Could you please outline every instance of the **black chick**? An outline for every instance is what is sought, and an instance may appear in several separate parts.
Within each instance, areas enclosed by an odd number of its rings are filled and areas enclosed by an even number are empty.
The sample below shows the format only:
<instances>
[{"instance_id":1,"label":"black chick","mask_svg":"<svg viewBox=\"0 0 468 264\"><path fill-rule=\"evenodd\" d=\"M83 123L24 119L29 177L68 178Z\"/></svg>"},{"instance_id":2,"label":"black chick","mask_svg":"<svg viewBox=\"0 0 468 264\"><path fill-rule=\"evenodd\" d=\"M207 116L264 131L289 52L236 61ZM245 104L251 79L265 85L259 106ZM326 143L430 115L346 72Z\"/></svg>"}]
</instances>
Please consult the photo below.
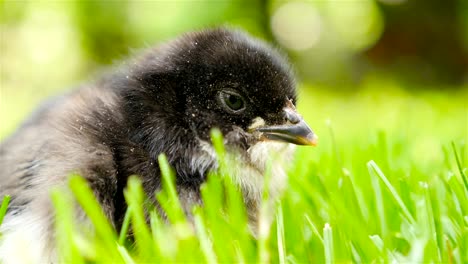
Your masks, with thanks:
<instances>
[{"instance_id":1,"label":"black chick","mask_svg":"<svg viewBox=\"0 0 468 264\"><path fill-rule=\"evenodd\" d=\"M317 138L295 109L296 95L295 81L288 63L278 52L266 44L241 32L225 29L215 29L186 34L166 44L152 49L118 70L93 83L84 85L68 94L50 101L41 108L12 136L0 145L0 197L7 194L12 195L12 202L1 231L5 234L0 251L0 256L14 256L15 252L10 249L12 244L20 242L24 251L28 248L33 259L51 260L53 253L52 232L53 213L48 191L51 187L65 185L71 172L77 172L86 178L111 222L119 228L126 208L123 191L129 175L139 175L149 197L160 188L161 181L157 158L161 153L165 153L171 166L175 169L177 189L183 206L187 211L193 204L200 202L199 188L205 179L208 171L215 169L217 165L210 139L210 130L216 126L224 135L226 147L241 166L232 170L234 182L242 189L250 215L254 218L261 195L262 177L269 154L275 153L286 161L291 155L291 144L314 145ZM284 185L285 172L278 162L274 164L271 191L276 191Z\"/></svg>"}]
</instances>

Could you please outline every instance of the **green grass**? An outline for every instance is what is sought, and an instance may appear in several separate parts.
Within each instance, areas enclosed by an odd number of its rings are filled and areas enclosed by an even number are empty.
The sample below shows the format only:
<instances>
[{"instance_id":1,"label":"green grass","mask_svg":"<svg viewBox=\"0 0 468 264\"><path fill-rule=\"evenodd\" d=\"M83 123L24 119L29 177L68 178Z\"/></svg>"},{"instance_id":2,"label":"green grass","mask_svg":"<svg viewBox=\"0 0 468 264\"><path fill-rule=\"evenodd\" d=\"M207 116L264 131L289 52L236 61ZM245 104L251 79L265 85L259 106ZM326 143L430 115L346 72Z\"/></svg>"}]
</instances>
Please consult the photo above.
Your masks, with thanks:
<instances>
[{"instance_id":1,"label":"green grass","mask_svg":"<svg viewBox=\"0 0 468 264\"><path fill-rule=\"evenodd\" d=\"M10 200L10 196L7 195L7 196L2 197L2 202L0 206L0 225L2 224L4 217L7 211L7 208L9 204Z\"/></svg>"},{"instance_id":2,"label":"green grass","mask_svg":"<svg viewBox=\"0 0 468 264\"><path fill-rule=\"evenodd\" d=\"M241 196L229 178L229 162L223 159L224 151L219 135L214 134L215 149L222 161L220 171L211 174L202 189L204 206L194 208L191 222L182 212L173 184L174 176L163 155L159 160L163 174L163 190L155 195L166 212L168 221L163 221L156 211L149 209L138 178L132 176L125 191L125 197L129 206L122 231L118 232L108 223L84 180L76 176L72 177L69 185L73 195L57 190L52 194L57 216L57 238L62 259L68 262L80 263L95 261L99 263L194 262L259 262L292 263L380 262L415 263L427 262L468 263L468 207L467 152L468 126L467 89L452 93L432 92L409 93L399 89L392 83L380 83L379 90L365 88L353 95L338 95L316 89L312 92L303 92L299 108L320 138L318 148L299 148L290 170L288 187L273 209L265 204L261 209L262 228L255 237L250 231ZM78 231L69 204L74 199L81 205L93 224L94 232ZM128 232L134 233L134 241L127 238ZM374 88L378 85L369 80L369 86ZM150 216L147 224L145 212ZM264 201L269 198L265 192Z\"/></svg>"}]
</instances>

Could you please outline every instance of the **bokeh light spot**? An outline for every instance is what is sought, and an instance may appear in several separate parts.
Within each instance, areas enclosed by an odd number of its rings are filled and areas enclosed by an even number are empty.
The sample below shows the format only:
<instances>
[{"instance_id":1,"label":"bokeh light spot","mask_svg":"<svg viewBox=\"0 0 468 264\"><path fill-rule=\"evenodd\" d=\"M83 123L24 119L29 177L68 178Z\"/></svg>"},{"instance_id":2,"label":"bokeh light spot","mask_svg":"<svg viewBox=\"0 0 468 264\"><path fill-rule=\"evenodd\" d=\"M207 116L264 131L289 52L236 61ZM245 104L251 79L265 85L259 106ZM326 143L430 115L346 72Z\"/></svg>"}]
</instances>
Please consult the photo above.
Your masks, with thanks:
<instances>
[{"instance_id":1,"label":"bokeh light spot","mask_svg":"<svg viewBox=\"0 0 468 264\"><path fill-rule=\"evenodd\" d=\"M347 47L355 51L361 51L373 45L380 37L383 31L383 19L379 9L373 1L367 0L360 1L350 1L328 2L327 9L327 16L335 32L339 35L340 39Z\"/></svg>"},{"instance_id":2,"label":"bokeh light spot","mask_svg":"<svg viewBox=\"0 0 468 264\"><path fill-rule=\"evenodd\" d=\"M320 37L322 30L322 20L315 7L307 3L301 2L290 2L279 7L274 13L271 19L271 26L273 33L279 42L288 49L295 50L305 50L310 48L317 44L320 39Z\"/></svg>"}]
</instances>

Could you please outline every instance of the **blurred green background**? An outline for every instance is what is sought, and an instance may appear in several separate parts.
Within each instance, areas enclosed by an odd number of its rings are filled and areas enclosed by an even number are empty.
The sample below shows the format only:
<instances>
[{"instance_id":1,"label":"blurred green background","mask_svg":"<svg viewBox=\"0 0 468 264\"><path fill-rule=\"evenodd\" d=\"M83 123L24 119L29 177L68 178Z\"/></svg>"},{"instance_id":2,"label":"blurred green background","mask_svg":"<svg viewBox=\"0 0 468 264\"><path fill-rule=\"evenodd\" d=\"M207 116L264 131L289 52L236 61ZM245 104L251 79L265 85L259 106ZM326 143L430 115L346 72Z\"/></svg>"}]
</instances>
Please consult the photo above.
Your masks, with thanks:
<instances>
[{"instance_id":1,"label":"blurred green background","mask_svg":"<svg viewBox=\"0 0 468 264\"><path fill-rule=\"evenodd\" d=\"M0 50L0 139L10 134L24 117L34 109L43 98L93 78L109 65L113 65L144 48L167 40L183 32L221 25L230 25L242 28L259 37L273 43L287 52L296 70L304 96L302 103L331 104L364 97L358 95L370 93L386 101L394 95L408 100L410 106L424 92L440 98L438 108L446 108L458 114L460 122L467 122L466 105L460 98L466 97L468 84L468 0L410 0L306 1L245 0L231 1L141 1L120 0L116 1L1 1L0 24L1 29ZM315 118L318 111L329 111L320 115L319 126L325 126L323 121L331 119L341 124L344 112L337 111L337 118L332 117L332 109L322 107L305 114L307 118ZM379 103L372 102L363 106L362 112L366 113ZM456 106L450 106L453 97L458 99ZM390 120L378 118L386 125ZM342 110L343 102L337 108Z\"/></svg>"},{"instance_id":2,"label":"blurred green background","mask_svg":"<svg viewBox=\"0 0 468 264\"><path fill-rule=\"evenodd\" d=\"M288 1L284 0L192 1L59 1L0 1L0 140L10 135L22 120L45 98L97 78L101 73L145 48L168 40L184 32L222 25L239 27L283 49L289 56L299 79L299 110L320 138L317 148L300 148L287 192L283 200L287 262L325 263L328 248L334 248L337 262L467 263L468 234L467 197L461 178L468 162L468 8L468 0L350 0ZM251 256L255 245L247 243L232 247L226 241L239 242L245 228L239 223L229 228L211 223L214 245L220 245L219 262L239 253L239 248L245 249L240 255ZM319 228L329 224L333 227L334 246L321 242L310 227L309 222ZM179 236L169 236L158 230L157 248L174 250ZM200 250L198 243L187 243L185 233L177 253L187 260L187 252ZM373 159L389 180L384 184L368 165ZM459 171L455 163L453 149L458 149L461 162ZM410 212L418 220L408 222L401 208ZM142 245L153 254L153 246L147 244ZM275 250L271 250L272 262L276 262ZM273 234L271 242L280 245ZM95 256L107 258L108 253ZM73 247L73 242L61 244ZM401 204L394 197L401 197Z\"/></svg>"}]
</instances>

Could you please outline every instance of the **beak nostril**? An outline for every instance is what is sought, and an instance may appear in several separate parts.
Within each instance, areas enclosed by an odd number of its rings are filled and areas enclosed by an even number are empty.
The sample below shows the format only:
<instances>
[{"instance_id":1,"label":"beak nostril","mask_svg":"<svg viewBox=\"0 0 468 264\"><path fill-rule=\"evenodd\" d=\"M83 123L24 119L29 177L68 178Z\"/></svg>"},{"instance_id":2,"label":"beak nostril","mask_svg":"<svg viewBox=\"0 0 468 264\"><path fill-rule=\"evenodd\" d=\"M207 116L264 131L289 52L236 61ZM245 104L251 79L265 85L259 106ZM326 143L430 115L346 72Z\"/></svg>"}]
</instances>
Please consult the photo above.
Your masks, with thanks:
<instances>
[{"instance_id":1,"label":"beak nostril","mask_svg":"<svg viewBox=\"0 0 468 264\"><path fill-rule=\"evenodd\" d=\"M311 129L303 119L299 123L295 124L285 124L277 126L267 126L256 129L256 131L262 132L261 136L261 140L269 140L280 141L300 145L306 145L315 146L317 143L317 137Z\"/></svg>"},{"instance_id":2,"label":"beak nostril","mask_svg":"<svg viewBox=\"0 0 468 264\"><path fill-rule=\"evenodd\" d=\"M301 120L301 118L297 112L290 108L286 107L284 110L285 120L291 122L292 124L296 124L300 122Z\"/></svg>"}]
</instances>

